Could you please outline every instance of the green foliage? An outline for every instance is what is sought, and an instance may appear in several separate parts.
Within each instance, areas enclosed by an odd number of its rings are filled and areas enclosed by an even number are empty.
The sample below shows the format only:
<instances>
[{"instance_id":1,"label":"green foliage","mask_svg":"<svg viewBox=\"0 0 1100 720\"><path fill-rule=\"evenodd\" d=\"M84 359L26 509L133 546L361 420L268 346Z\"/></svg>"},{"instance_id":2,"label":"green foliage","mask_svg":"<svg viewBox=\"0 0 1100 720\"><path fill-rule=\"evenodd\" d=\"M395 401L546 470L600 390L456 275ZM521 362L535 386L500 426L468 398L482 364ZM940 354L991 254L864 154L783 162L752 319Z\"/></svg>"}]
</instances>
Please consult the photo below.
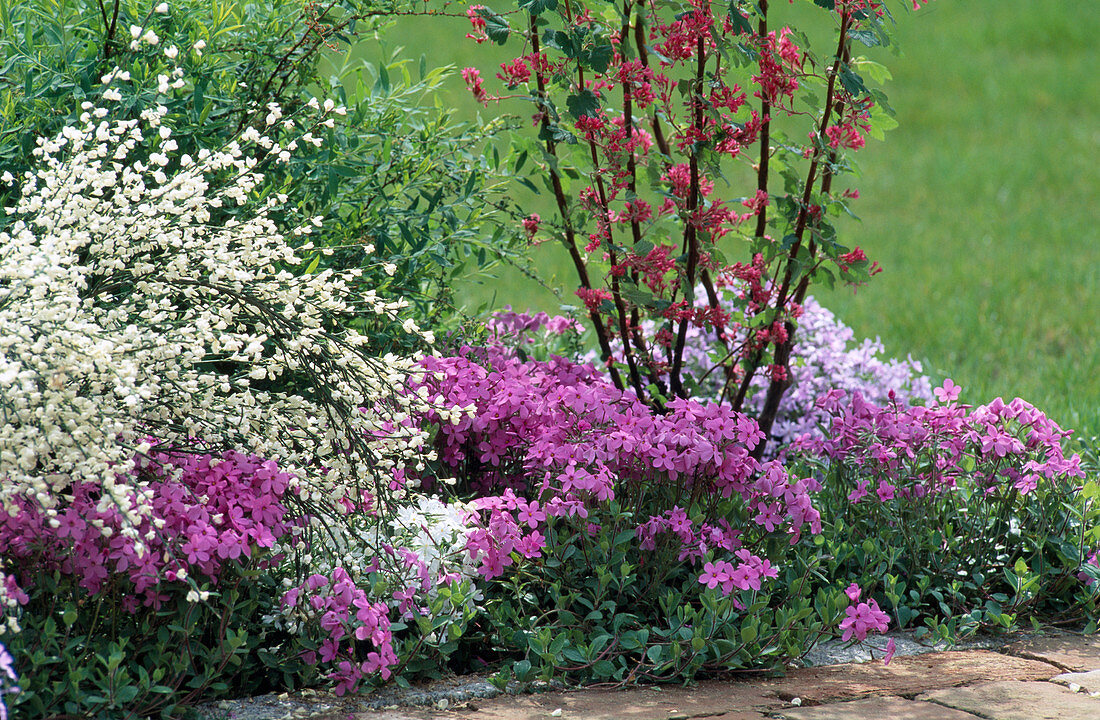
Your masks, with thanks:
<instances>
[{"instance_id":1,"label":"green foliage","mask_svg":"<svg viewBox=\"0 0 1100 720\"><path fill-rule=\"evenodd\" d=\"M268 692L275 688L294 689L311 680L310 669L298 659L293 637L262 622L263 616L278 613L279 587L270 574L233 565L204 603L187 600L185 583L164 594L160 609L142 607L132 615L123 609L124 582L121 577L93 597L77 585L79 578L54 572L42 572L35 587L27 589L31 601L23 608L21 632L4 638L18 663L21 692L8 700L18 717L58 716L111 718L138 717L172 718L192 715L197 701Z\"/></svg>"},{"instance_id":2,"label":"green foliage","mask_svg":"<svg viewBox=\"0 0 1100 720\"><path fill-rule=\"evenodd\" d=\"M448 668L457 673L468 672L474 661L472 652L480 649L476 640L471 639L473 626L480 613L469 600L478 591L469 580L437 586L435 593L428 597L423 612L391 624L391 629L394 633L394 648L403 663L395 670L395 682L402 687L426 679L440 679ZM385 597L382 593L375 592L376 597Z\"/></svg>"},{"instance_id":3,"label":"green foliage","mask_svg":"<svg viewBox=\"0 0 1100 720\"><path fill-rule=\"evenodd\" d=\"M1067 479L1045 484L1028 494L999 488L989 494L967 478L960 479L958 492L885 502L871 498L852 504L846 495L861 475L841 469L826 471L823 490L814 499L823 519L823 533L802 543L802 552L822 558L821 574L833 584L853 582L886 601L882 605L901 629L916 629L918 637L952 642L980 631L1006 632L1051 623L1081 627L1100 618L1100 597L1077 576L1100 538L1100 491L1094 478L1081 485Z\"/></svg>"},{"instance_id":4,"label":"green foliage","mask_svg":"<svg viewBox=\"0 0 1100 720\"><path fill-rule=\"evenodd\" d=\"M654 550L640 550L636 533L637 515L615 500L584 517L551 519L544 558L521 561L520 569L510 574L505 582L490 585L485 608L492 621L494 644L510 657L497 681L513 678L521 683L562 677L579 682L675 681L735 668L782 668L784 661L802 654L827 628L842 619L847 600L839 590L814 590L808 579L817 560L785 565L778 580L768 581L762 591L738 591L728 596L699 582L699 569L678 558L679 544L665 537ZM784 539L777 539L771 549L776 558L783 554Z\"/></svg>"}]
</instances>

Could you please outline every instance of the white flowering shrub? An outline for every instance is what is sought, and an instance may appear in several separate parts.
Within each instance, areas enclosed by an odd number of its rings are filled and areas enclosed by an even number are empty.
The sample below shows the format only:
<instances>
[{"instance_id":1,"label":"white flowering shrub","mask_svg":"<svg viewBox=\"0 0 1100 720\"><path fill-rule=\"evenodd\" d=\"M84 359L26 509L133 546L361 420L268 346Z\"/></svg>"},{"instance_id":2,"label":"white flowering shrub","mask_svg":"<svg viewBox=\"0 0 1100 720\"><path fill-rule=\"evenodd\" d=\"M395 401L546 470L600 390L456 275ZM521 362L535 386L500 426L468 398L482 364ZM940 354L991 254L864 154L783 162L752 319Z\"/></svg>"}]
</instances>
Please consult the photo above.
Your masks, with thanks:
<instances>
[{"instance_id":1,"label":"white flowering shrub","mask_svg":"<svg viewBox=\"0 0 1100 720\"><path fill-rule=\"evenodd\" d=\"M478 565L467 550L467 534L473 527L474 507L462 502L447 502L437 496L416 493L405 496L391 515L363 512L351 514L342 523L329 523L315 529L313 552L305 558L313 572L327 575L341 567L359 586L369 588L371 600L385 602L403 621L418 616L431 617L438 622L463 622L476 614L483 595L476 586ZM276 627L299 631L305 621L318 618L321 613L304 603L284 605L282 615L266 618ZM465 587L464 591L453 593L454 586Z\"/></svg>"},{"instance_id":2,"label":"white flowering shrub","mask_svg":"<svg viewBox=\"0 0 1100 720\"><path fill-rule=\"evenodd\" d=\"M338 109L329 104L295 117L280 117L278 107L270 108L268 135L249 130L245 143L180 155L159 110L144 111L141 120L112 121L107 109L86 106L78 124L37 146L38 167L21 177L18 203L5 211L14 218L0 236L0 505L13 514L17 498L34 500L50 516L64 508L67 489L74 483L95 483L102 488L101 505L119 507L129 524L121 532L140 548L134 529L149 507L150 491L129 472L150 450L235 448L274 461L296 477L298 498L308 506L338 509L341 498L371 496L382 509L395 467L423 462L426 436L406 418L426 401L422 395L402 393L416 358L374 355L366 336L351 327L371 320L430 343L431 335L400 315L404 304L348 289L359 270L317 272L306 225L284 235L273 218L280 197L257 198L259 156L283 160L299 142L318 142L309 129ZM259 208L250 214L231 209L247 205ZM17 182L6 172L2 182Z\"/></svg>"},{"instance_id":3,"label":"white flowering shrub","mask_svg":"<svg viewBox=\"0 0 1100 720\"><path fill-rule=\"evenodd\" d=\"M77 125L81 110L72 97L115 107L114 118L138 118L142 109L162 107L180 151L194 155L200 147L221 148L250 126L263 127L274 103L289 115L299 111L316 88L330 88L348 108L345 115L328 114L315 134L326 140L319 148L301 142L282 164L265 163L259 192L282 192L288 196L277 217L287 225L320 215L326 222L311 235L317 247L332 247L334 253L320 258L319 267L363 269L353 287L376 291L387 299L406 298L411 304L406 313L433 327L452 327L461 321L453 307L453 284L503 261L531 265L514 207L500 201L514 161L485 150L509 124L495 119L469 124L458 121L452 108L435 99L458 72L393 51L365 66L352 49L390 24L373 0L333 4L283 0L237 0L228 4L197 0L173 0L169 3L107 2L93 0L6 0L0 45L0 168L18 176L37 163L30 153L36 137L53 137L66 125ZM19 189L0 183L0 206L14 202ZM399 337L373 338L398 353L409 352ZM107 87L93 81L115 66L118 80ZM436 12L425 7L409 8L418 13Z\"/></svg>"}]
</instances>

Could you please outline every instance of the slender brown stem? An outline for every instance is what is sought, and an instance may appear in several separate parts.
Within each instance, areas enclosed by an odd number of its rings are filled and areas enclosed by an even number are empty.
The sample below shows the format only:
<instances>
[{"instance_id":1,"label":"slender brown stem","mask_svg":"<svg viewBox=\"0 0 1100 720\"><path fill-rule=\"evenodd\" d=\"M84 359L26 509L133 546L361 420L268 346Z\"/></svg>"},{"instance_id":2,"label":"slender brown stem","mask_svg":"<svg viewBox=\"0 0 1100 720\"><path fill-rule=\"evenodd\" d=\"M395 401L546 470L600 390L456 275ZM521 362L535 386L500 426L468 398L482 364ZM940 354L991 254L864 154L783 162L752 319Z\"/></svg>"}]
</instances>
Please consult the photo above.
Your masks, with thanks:
<instances>
[{"instance_id":1,"label":"slender brown stem","mask_svg":"<svg viewBox=\"0 0 1100 720\"><path fill-rule=\"evenodd\" d=\"M794 263L801 248L810 215L810 204L822 155L822 145L834 106L836 95L836 81L841 65L847 58L848 31L851 18L850 14L843 14L841 20L837 49L832 67L829 69L825 105L820 122L794 231L795 239L789 251L783 281L776 300L774 321L780 318L786 306L794 271ZM764 404L758 419L759 428L765 435L769 435L777 415L779 404L783 394L791 383L789 372L778 378L774 377L769 384ZM788 319L785 323L788 339L776 345L772 364L787 370L793 345L795 326ZM752 454L758 459L762 456L767 442L759 444ZM809 282L800 282L799 288L803 297ZM824 176L826 181L831 183L831 171L827 169ZM840 102L836 107L840 111Z\"/></svg>"},{"instance_id":2,"label":"slender brown stem","mask_svg":"<svg viewBox=\"0 0 1100 720\"><path fill-rule=\"evenodd\" d=\"M559 174L553 166L546 169L549 174L554 195L563 226L563 241L572 261L582 288L590 291L592 287L585 262L577 246L575 230L571 222L568 204ZM610 362L613 356L607 331L597 310L589 310L589 317L596 334L602 358L607 365L608 372L615 386L620 390L626 390L620 373ZM542 129L549 128L550 121L546 97L545 78L540 67L536 67L535 74ZM538 56L541 51L535 17L531 16L530 37L533 55ZM556 143L548 137L546 141L547 154L556 158Z\"/></svg>"},{"instance_id":3,"label":"slender brown stem","mask_svg":"<svg viewBox=\"0 0 1100 720\"><path fill-rule=\"evenodd\" d=\"M646 373L650 383L656 385L661 393L665 394L665 386L653 367L652 357L640 329L641 318L639 309L636 305L632 310L629 324L630 336L641 362L645 363ZM623 84L624 126L628 135L628 146L634 137L633 103L630 85ZM627 161L629 191L632 197L637 198L637 166L634 149L631 148ZM629 37L631 0L624 0L623 14L624 18L620 33L620 47L625 46ZM641 222L634 212L631 218L631 232L634 245L637 246L642 240ZM642 28L643 22L640 11L635 14L635 28ZM630 277L636 287L639 283L639 272L635 269ZM624 346L629 340L624 336Z\"/></svg>"},{"instance_id":4,"label":"slender brown stem","mask_svg":"<svg viewBox=\"0 0 1100 720\"><path fill-rule=\"evenodd\" d=\"M612 298L616 311L622 343L624 358L627 364L631 382L640 400L645 400L645 395L631 341L631 335L627 310L622 295L618 276L613 270L610 275ZM610 263L613 269L619 265L609 218L609 203L605 185L599 170L599 162L595 142L589 141L590 152L600 205L601 216L597 223L597 231L606 231L605 241Z\"/></svg>"},{"instance_id":5,"label":"slender brown stem","mask_svg":"<svg viewBox=\"0 0 1100 720\"><path fill-rule=\"evenodd\" d=\"M760 143L760 156L757 170L758 190L767 193L768 189L770 153L770 117L771 107L766 95L761 92L761 126L759 139ZM758 34L762 41L767 37L768 29L768 0L759 0L760 18L758 24ZM766 206L760 208L755 232L756 238L762 238L766 235L767 219L767 213Z\"/></svg>"},{"instance_id":6,"label":"slender brown stem","mask_svg":"<svg viewBox=\"0 0 1100 720\"><path fill-rule=\"evenodd\" d=\"M687 255L686 274L686 285L683 289L685 298L693 291L699 254L699 247L696 215L700 202L700 184L697 149L692 147L689 161L690 185L683 245ZM693 127L700 130L703 126L703 101L702 96L706 62L704 41L701 37L697 42L696 50L697 58L696 74L693 90ZM673 394L681 397L685 396L681 376L688 321L685 317L679 323L670 374L670 389Z\"/></svg>"},{"instance_id":7,"label":"slender brown stem","mask_svg":"<svg viewBox=\"0 0 1100 720\"><path fill-rule=\"evenodd\" d=\"M104 45L104 60L110 57L117 29L117 22L120 9L121 0L114 0L111 18L108 24L105 11L103 14L105 24L106 34ZM100 6L102 12L103 6L101 1Z\"/></svg>"}]
</instances>

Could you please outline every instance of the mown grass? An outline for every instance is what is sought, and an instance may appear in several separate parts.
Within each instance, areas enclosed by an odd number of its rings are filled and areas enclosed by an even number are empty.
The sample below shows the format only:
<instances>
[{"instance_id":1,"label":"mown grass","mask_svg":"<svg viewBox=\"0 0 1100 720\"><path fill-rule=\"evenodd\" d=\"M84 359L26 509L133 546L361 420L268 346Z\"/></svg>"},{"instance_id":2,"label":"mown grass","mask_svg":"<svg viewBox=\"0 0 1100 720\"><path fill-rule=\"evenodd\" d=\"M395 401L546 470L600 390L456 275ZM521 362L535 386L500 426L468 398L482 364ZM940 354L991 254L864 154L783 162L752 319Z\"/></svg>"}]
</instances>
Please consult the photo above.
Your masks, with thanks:
<instances>
[{"instance_id":1,"label":"mown grass","mask_svg":"<svg viewBox=\"0 0 1100 720\"><path fill-rule=\"evenodd\" d=\"M1036 3L1023 0L936 0L918 14L903 13L896 34L903 56L876 55L894 74L887 89L901 125L882 143L872 141L858 159L863 169L857 210L863 221L842 224L847 244L859 244L887 270L858 291L818 289L815 294L860 334L881 337L891 355L918 357L935 377L950 376L965 388L965 399L976 402L1020 396L1044 409L1062 424L1086 436L1100 434L1100 337L1096 322L1100 304L1100 238L1096 205L1100 182L1100 42L1100 18L1087 0ZM414 57L424 52L429 64L477 65L491 78L504 52L463 39L463 21L407 20L385 36L386 44L404 44ZM483 302L556 309L557 299L517 273L503 273L499 278L462 288L461 295L471 307ZM540 269L573 288L565 256L545 246L538 249ZM457 78L445 98L460 114L498 112L471 103ZM525 114L525 106L503 109Z\"/></svg>"}]
</instances>

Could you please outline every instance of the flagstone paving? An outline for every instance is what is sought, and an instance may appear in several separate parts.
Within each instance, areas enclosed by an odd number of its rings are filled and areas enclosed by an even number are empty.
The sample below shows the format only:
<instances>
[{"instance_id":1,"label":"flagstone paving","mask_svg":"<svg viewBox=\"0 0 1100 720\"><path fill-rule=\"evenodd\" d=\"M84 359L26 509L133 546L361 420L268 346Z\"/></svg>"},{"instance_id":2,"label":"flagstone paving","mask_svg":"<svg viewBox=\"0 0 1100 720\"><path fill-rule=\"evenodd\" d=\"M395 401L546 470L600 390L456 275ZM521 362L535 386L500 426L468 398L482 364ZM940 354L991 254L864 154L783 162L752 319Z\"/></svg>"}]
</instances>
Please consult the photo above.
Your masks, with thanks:
<instances>
[{"instance_id":1,"label":"flagstone paving","mask_svg":"<svg viewBox=\"0 0 1100 720\"><path fill-rule=\"evenodd\" d=\"M337 698L314 692L306 702L298 696L278 714L270 705L266 712L257 712L258 702L223 709L235 720L287 720L310 717L319 720L690 720L1018 720L1100 720L1100 639L1066 633L1018 641L997 651L981 650L952 651L897 657L886 667L881 661L792 669L782 678L756 676L701 682L693 686L632 687L617 689L595 688L437 702L437 706L368 708L369 698Z\"/></svg>"},{"instance_id":2,"label":"flagstone paving","mask_svg":"<svg viewBox=\"0 0 1100 720\"><path fill-rule=\"evenodd\" d=\"M1021 657L1047 662L1062 668L1067 671L1086 672L1100 668L1100 637L1059 634L1027 639L1007 646L1003 651Z\"/></svg>"},{"instance_id":3,"label":"flagstone paving","mask_svg":"<svg viewBox=\"0 0 1100 720\"><path fill-rule=\"evenodd\" d=\"M949 708L958 709L989 720L1097 720L1100 716L1100 699L1081 693L1075 693L1062 686L1046 682L1001 681L960 688L947 688L923 694L917 699L934 702Z\"/></svg>"},{"instance_id":4,"label":"flagstone paving","mask_svg":"<svg viewBox=\"0 0 1100 720\"><path fill-rule=\"evenodd\" d=\"M975 716L969 713L945 707L934 703L914 701L898 697L874 697L861 700L831 704L807 709L782 711L776 715L787 720L975 720Z\"/></svg>"},{"instance_id":5,"label":"flagstone paving","mask_svg":"<svg viewBox=\"0 0 1100 720\"><path fill-rule=\"evenodd\" d=\"M1066 673L1055 677L1050 681L1066 686L1074 692L1081 690L1087 693L1100 695L1100 670L1093 670L1095 671L1076 673Z\"/></svg>"}]
</instances>

